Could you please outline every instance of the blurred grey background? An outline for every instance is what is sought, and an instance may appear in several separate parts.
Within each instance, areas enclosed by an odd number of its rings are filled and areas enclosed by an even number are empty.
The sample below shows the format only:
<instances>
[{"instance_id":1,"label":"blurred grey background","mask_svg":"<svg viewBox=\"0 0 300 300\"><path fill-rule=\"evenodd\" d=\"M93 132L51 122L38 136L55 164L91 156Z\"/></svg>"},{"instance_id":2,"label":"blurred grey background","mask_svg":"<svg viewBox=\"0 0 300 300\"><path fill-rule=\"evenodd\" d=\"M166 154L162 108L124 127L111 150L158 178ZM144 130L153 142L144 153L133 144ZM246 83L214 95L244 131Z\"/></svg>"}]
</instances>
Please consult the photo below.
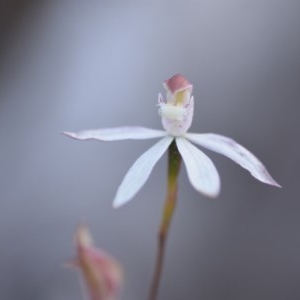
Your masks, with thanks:
<instances>
[{"instance_id":1,"label":"blurred grey background","mask_svg":"<svg viewBox=\"0 0 300 300\"><path fill-rule=\"evenodd\" d=\"M181 170L178 205L168 242L166 262L159 299L252 300L300 300L300 238L299 159L300 33L300 1L290 0L120 1L35 1L10 0L1 2L0 15L0 277L0 299L82 300L77 273L62 266L74 254L73 235L78 223L83 220L89 224L97 244L113 254L124 266L126 277L122 300L145 300L153 268L156 246L156 234L159 224L166 185L166 155L158 164L146 185L131 203L118 210L112 209L112 201L117 188L129 167L156 140L103 143L75 141L61 135L60 131L127 125L139 125L161 129L156 105L157 94L163 91L162 81L179 72L183 74L193 83L196 103L194 120L191 131L220 133L232 137L252 151L262 160L276 180L284 187L280 190L260 183L225 157L205 151L214 161L222 178L222 193L216 200L210 200L194 191L187 180L185 168Z\"/></svg>"}]
</instances>

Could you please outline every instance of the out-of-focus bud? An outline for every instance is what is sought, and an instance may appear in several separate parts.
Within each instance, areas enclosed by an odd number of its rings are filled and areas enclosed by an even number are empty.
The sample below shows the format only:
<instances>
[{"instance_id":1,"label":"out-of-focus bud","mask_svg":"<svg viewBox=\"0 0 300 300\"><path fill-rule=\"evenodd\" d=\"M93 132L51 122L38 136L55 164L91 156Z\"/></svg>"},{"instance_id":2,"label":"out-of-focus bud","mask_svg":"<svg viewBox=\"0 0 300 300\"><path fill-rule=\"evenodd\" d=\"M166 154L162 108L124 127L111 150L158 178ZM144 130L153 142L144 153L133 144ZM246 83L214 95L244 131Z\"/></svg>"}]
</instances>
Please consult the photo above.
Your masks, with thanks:
<instances>
[{"instance_id":1,"label":"out-of-focus bud","mask_svg":"<svg viewBox=\"0 0 300 300\"><path fill-rule=\"evenodd\" d=\"M77 258L70 264L77 267L81 270L90 300L116 300L123 280L122 271L120 266L116 260L108 254L101 250L95 247L92 238L86 225L80 224L76 233L75 240L77 251Z\"/></svg>"}]
</instances>

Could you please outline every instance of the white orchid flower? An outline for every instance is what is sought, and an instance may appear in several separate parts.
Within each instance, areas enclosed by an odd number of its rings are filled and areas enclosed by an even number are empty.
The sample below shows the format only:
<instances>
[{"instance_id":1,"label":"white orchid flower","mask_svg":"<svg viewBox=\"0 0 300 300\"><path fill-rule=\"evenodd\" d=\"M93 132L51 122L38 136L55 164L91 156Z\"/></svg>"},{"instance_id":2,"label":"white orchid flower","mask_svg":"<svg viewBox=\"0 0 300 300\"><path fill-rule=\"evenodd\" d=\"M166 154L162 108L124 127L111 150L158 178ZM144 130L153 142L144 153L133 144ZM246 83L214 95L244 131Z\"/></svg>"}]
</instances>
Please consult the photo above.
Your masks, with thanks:
<instances>
[{"instance_id":1,"label":"white orchid flower","mask_svg":"<svg viewBox=\"0 0 300 300\"><path fill-rule=\"evenodd\" d=\"M132 199L145 183L150 175L153 168L157 162L166 151L174 139L186 167L189 180L192 185L196 190L205 195L211 197L216 197L220 191L220 179L216 168L210 158L203 152L193 145L193 143L226 156L250 172L252 176L264 183L279 187L281 186L273 179L264 166L251 152L230 138L225 136L211 133L187 133L192 123L194 108L194 99L192 95L192 86L182 75L178 74L163 82L166 90L166 100L159 93L158 100L158 112L161 117L164 131L135 126L90 130L86 130L75 133L69 132L64 132L64 134L78 140L88 140L92 139L102 141L113 141L131 139L137 140L141 139L162 138L138 158L127 173L118 189L113 203L114 207L119 207Z\"/></svg>"}]
</instances>

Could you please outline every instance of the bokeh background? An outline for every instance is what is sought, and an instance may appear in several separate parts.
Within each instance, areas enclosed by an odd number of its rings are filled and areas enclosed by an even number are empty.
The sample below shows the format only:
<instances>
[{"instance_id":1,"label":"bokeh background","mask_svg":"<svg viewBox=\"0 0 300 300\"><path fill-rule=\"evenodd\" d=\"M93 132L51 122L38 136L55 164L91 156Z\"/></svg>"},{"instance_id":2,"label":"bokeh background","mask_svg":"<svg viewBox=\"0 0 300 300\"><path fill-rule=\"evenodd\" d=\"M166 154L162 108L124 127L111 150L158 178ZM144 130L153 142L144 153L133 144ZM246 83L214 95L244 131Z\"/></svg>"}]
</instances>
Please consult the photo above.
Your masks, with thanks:
<instances>
[{"instance_id":1,"label":"bokeh background","mask_svg":"<svg viewBox=\"0 0 300 300\"><path fill-rule=\"evenodd\" d=\"M9 0L1 2L0 19L0 299L81 300L82 296L77 273L62 266L74 255L73 236L78 223L83 220L89 224L97 244L113 254L124 265L126 280L121 299L128 300L145 299L153 268L156 246L156 233L159 225L166 184L166 155L159 163L145 186L132 202L118 210L112 209L112 201L117 188L129 167L154 141L92 142L78 142L61 135L60 131L127 125L140 125L160 129L161 125L156 106L157 94L163 91L162 81L179 72L183 74L193 83L196 103L194 120L191 131L220 133L234 138L256 154L284 189L277 189L260 183L225 157L205 151L214 160L222 179L221 196L213 201L195 192L187 180L185 168L181 170L178 205L168 242L166 262L159 299L252 300L300 300L300 209L299 188L300 34L300 1L286 0L118 1L31 1Z\"/></svg>"}]
</instances>

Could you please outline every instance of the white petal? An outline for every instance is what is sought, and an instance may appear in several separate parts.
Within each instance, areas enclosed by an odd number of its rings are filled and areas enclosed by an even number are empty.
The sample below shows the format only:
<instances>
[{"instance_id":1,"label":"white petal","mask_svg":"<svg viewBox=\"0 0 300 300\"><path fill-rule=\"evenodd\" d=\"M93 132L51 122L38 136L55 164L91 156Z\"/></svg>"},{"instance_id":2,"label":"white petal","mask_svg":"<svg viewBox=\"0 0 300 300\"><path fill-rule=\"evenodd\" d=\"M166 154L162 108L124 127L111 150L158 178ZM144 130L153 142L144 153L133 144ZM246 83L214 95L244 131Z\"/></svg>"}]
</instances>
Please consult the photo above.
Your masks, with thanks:
<instances>
[{"instance_id":1,"label":"white petal","mask_svg":"<svg viewBox=\"0 0 300 300\"><path fill-rule=\"evenodd\" d=\"M66 135L75 139L82 140L87 140L91 139L103 141L113 141L131 139L148 139L162 137L167 135L166 131L152 129L143 127L133 126L128 126L126 127L121 127L109 128L90 130L85 130L73 133L74 132L62 132Z\"/></svg>"},{"instance_id":2,"label":"white petal","mask_svg":"<svg viewBox=\"0 0 300 300\"><path fill-rule=\"evenodd\" d=\"M142 187L145 183L149 176L153 168L157 162L167 149L171 143L174 137L167 136L158 142L138 158L129 170L125 176L117 192L113 205L115 207L119 207L127 202L132 199L135 195Z\"/></svg>"},{"instance_id":3,"label":"white petal","mask_svg":"<svg viewBox=\"0 0 300 300\"><path fill-rule=\"evenodd\" d=\"M209 133L207 134L186 134L186 138L195 143L215 152L222 154L226 156L250 172L252 176L261 181L265 183L279 187L280 186L271 176L265 167L252 153L242 146L230 138L221 135Z\"/></svg>"},{"instance_id":4,"label":"white petal","mask_svg":"<svg viewBox=\"0 0 300 300\"><path fill-rule=\"evenodd\" d=\"M220 179L217 171L212 161L201 151L184 138L179 137L175 139L179 151L182 157L186 167L188 176L191 183L194 188L198 191L206 195L211 197L215 197L219 194L220 188Z\"/></svg>"}]
</instances>

